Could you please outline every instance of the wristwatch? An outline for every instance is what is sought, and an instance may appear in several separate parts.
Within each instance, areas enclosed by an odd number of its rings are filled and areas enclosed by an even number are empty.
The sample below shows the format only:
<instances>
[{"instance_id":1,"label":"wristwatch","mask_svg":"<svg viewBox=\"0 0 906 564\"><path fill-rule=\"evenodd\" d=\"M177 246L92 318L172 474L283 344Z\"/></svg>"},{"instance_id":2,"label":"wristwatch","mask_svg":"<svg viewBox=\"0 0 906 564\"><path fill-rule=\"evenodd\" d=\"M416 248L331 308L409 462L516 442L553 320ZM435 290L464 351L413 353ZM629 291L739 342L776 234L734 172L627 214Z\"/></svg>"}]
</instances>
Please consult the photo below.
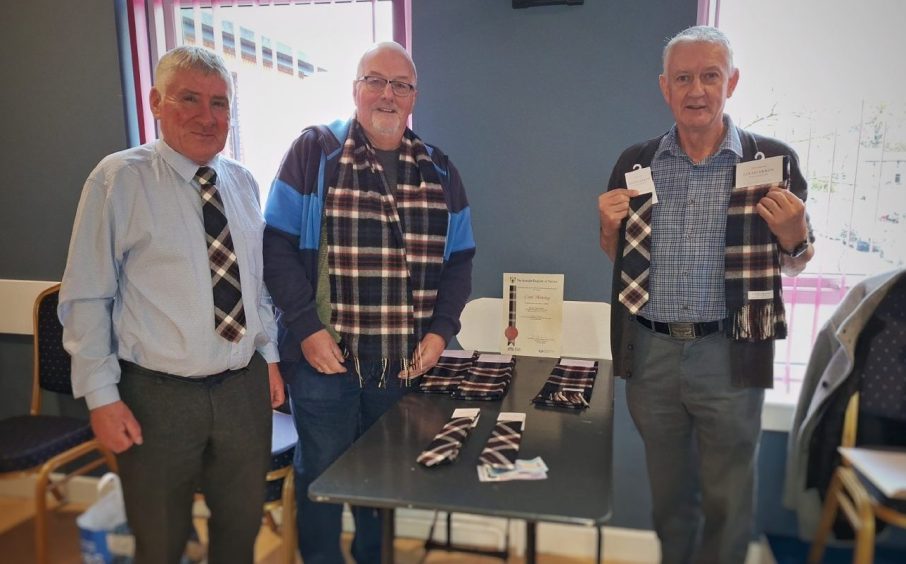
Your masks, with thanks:
<instances>
[{"instance_id":1,"label":"wristwatch","mask_svg":"<svg viewBox=\"0 0 906 564\"><path fill-rule=\"evenodd\" d=\"M794 249L787 251L781 246L781 251L786 255L792 258L797 258L805 254L809 247L810 243L808 239L805 239L792 248Z\"/></svg>"}]
</instances>

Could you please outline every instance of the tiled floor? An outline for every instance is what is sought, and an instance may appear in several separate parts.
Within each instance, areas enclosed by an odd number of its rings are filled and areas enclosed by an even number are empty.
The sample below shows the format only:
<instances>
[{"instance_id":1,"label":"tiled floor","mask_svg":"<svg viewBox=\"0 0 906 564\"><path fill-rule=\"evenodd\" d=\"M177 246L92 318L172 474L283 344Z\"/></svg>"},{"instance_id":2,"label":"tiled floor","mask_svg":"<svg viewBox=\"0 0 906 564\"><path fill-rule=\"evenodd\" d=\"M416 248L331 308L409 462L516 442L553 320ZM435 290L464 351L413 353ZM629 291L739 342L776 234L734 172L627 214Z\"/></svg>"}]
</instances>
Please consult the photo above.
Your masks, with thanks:
<instances>
[{"instance_id":1,"label":"tiled floor","mask_svg":"<svg viewBox=\"0 0 906 564\"><path fill-rule=\"evenodd\" d=\"M12 564L31 564L34 560L32 513L32 502L26 499L0 497L0 561ZM72 506L60 511L51 513L50 528L50 556L52 564L80 564L78 532L74 520L84 507ZM500 563L498 559L465 554L434 551L425 556L421 539L397 539L395 546L397 564L459 564ZM262 527L256 546L255 564L280 564L280 540L268 527ZM588 564L593 560L546 555L538 556L538 564ZM515 564L524 562L523 558L512 556L508 562ZM199 530L204 538L204 520L199 521ZM349 539L345 539L344 545L348 551ZM610 560L607 564L620 564Z\"/></svg>"}]
</instances>

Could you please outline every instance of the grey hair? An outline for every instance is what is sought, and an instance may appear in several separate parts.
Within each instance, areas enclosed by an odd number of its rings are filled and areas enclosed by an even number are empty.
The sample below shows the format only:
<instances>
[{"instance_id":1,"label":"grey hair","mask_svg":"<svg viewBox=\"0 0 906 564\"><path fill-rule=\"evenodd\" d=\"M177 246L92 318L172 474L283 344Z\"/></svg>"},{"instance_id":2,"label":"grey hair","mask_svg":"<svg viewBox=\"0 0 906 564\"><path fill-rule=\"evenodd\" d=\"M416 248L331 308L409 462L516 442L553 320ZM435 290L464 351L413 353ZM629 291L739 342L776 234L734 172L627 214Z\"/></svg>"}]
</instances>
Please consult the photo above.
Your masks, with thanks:
<instances>
[{"instance_id":1,"label":"grey hair","mask_svg":"<svg viewBox=\"0 0 906 564\"><path fill-rule=\"evenodd\" d=\"M167 52L159 61L155 71L155 86L160 92L164 92L173 75L179 71L194 71L209 75L214 74L220 76L227 85L229 99L232 101L233 91L232 75L226 67L223 59L215 53L201 47L193 46L179 46Z\"/></svg>"},{"instance_id":2,"label":"grey hair","mask_svg":"<svg viewBox=\"0 0 906 564\"><path fill-rule=\"evenodd\" d=\"M417 83L417 72L416 67L409 52L400 44L392 41L388 41L375 44L363 53L357 67L356 78L359 79L364 71L364 64L366 59L370 56L378 52L387 50L397 52L405 58L411 68L413 76L413 81Z\"/></svg>"},{"instance_id":3,"label":"grey hair","mask_svg":"<svg viewBox=\"0 0 906 564\"><path fill-rule=\"evenodd\" d=\"M671 38L664 47L662 59L663 69L666 74L667 61L673 47L680 42L702 42L722 46L727 54L728 69L732 72L734 68L733 57L733 51L729 39L723 32L716 28L711 26L692 26L681 31Z\"/></svg>"}]
</instances>

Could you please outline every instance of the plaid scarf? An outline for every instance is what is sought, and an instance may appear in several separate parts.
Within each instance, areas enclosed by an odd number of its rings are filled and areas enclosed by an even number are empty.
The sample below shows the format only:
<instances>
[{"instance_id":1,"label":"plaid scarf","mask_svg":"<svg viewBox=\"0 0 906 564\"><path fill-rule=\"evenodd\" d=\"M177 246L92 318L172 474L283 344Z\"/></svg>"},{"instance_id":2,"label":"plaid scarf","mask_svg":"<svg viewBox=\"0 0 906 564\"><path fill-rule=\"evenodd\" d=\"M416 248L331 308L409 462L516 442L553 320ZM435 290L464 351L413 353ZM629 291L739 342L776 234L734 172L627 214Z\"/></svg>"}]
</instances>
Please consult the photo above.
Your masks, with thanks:
<instances>
[{"instance_id":1,"label":"plaid scarf","mask_svg":"<svg viewBox=\"0 0 906 564\"><path fill-rule=\"evenodd\" d=\"M725 274L725 295L728 314L727 336L737 341L757 342L774 338L783 340L787 333L781 283L779 258L776 242L767 224L757 213L755 206L767 193L772 185L757 185L749 187L733 189L729 201L726 231ZM789 190L789 175L787 171L781 187ZM786 156L783 163L788 172L789 160Z\"/></svg>"},{"instance_id":2,"label":"plaid scarf","mask_svg":"<svg viewBox=\"0 0 906 564\"><path fill-rule=\"evenodd\" d=\"M533 404L551 407L561 407L573 409L588 408L598 369L598 364L596 360L593 367L583 367L563 364L561 359L553 369L543 387L532 400Z\"/></svg>"},{"instance_id":3,"label":"plaid scarf","mask_svg":"<svg viewBox=\"0 0 906 564\"><path fill-rule=\"evenodd\" d=\"M437 364L428 371L421 379L420 390L425 393L441 393L448 394L454 392L459 386L463 378L479 355L473 353L470 358L442 356L438 359Z\"/></svg>"},{"instance_id":4,"label":"plaid scarf","mask_svg":"<svg viewBox=\"0 0 906 564\"><path fill-rule=\"evenodd\" d=\"M452 397L456 399L471 400L497 401L503 399L506 393L514 371L516 359L512 358L507 362L493 362L479 358L473 364L462 380L458 388L453 392Z\"/></svg>"},{"instance_id":5,"label":"plaid scarf","mask_svg":"<svg viewBox=\"0 0 906 564\"><path fill-rule=\"evenodd\" d=\"M398 181L395 193L387 184L379 161L356 120L352 120L339 162L336 184L328 188L324 203L328 242L327 255L331 294L331 324L342 337L355 360L398 360L405 363L427 331L433 312L443 264L448 222L448 211L439 178L425 146L411 130L406 129L399 150Z\"/></svg>"}]
</instances>

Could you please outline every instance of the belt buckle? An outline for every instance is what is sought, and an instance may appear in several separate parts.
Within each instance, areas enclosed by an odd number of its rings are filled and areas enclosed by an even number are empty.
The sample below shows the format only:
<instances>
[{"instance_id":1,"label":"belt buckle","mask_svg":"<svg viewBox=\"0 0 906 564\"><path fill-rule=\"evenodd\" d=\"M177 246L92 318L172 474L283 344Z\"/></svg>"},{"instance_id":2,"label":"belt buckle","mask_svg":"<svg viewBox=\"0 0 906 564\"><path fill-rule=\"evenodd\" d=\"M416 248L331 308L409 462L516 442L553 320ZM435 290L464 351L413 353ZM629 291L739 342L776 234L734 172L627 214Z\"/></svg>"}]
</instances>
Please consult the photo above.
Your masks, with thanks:
<instances>
[{"instance_id":1,"label":"belt buckle","mask_svg":"<svg viewBox=\"0 0 906 564\"><path fill-rule=\"evenodd\" d=\"M677 322L675 323L668 323L668 327L670 336L682 340L690 340L695 338L695 323L689 323Z\"/></svg>"}]
</instances>

